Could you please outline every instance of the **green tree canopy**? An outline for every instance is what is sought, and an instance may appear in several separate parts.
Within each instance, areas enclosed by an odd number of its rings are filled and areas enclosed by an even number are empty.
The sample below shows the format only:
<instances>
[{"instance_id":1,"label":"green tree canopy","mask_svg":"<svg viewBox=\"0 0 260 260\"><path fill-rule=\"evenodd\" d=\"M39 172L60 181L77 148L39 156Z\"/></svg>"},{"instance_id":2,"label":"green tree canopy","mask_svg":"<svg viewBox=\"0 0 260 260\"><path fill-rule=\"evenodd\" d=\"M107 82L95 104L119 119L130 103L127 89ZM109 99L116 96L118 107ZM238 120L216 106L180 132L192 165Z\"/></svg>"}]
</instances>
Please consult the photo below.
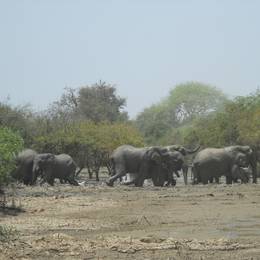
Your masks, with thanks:
<instances>
[{"instance_id":1,"label":"green tree canopy","mask_svg":"<svg viewBox=\"0 0 260 260\"><path fill-rule=\"evenodd\" d=\"M258 89L255 93L246 97L238 97L233 100L226 103L223 109L220 110L205 117L198 118L192 126L194 132L200 144L204 146L208 146L219 147L237 144L251 145L260 151L260 92ZM188 138L192 138L191 134Z\"/></svg>"},{"instance_id":2,"label":"green tree canopy","mask_svg":"<svg viewBox=\"0 0 260 260\"><path fill-rule=\"evenodd\" d=\"M169 96L167 97L159 103L147 108L137 116L136 125L143 135L147 144L156 144L175 143L179 141L190 140L189 135L190 131L187 126L191 126L194 119L203 117L215 111L224 106L227 101L227 97L218 89L209 85L197 82L189 82L178 85L170 91ZM198 138L191 139L194 144Z\"/></svg>"},{"instance_id":3,"label":"green tree canopy","mask_svg":"<svg viewBox=\"0 0 260 260\"><path fill-rule=\"evenodd\" d=\"M197 117L206 115L211 112L219 109L227 101L227 97L223 93L223 92L215 87L203 83L197 82L189 82L181 84L176 86L170 91L170 95L167 99L168 106L174 110L176 118L181 122L184 121L188 121L192 120Z\"/></svg>"},{"instance_id":4,"label":"green tree canopy","mask_svg":"<svg viewBox=\"0 0 260 260\"><path fill-rule=\"evenodd\" d=\"M29 105L20 106L14 107L7 103L0 103L0 127L6 127L11 129L19 133L22 137L23 138L26 145L30 145L32 141L32 130L31 128L33 124L33 113Z\"/></svg>"},{"instance_id":5,"label":"green tree canopy","mask_svg":"<svg viewBox=\"0 0 260 260\"><path fill-rule=\"evenodd\" d=\"M128 117L127 113L123 110L126 105L126 100L117 95L115 86L100 81L100 82L90 86L85 86L78 89L66 88L66 92L62 95L59 101L53 103L49 110L50 116L57 121L57 120L61 120L64 122L82 120L90 120L96 123L104 121L112 122L125 121L129 118Z\"/></svg>"}]
</instances>

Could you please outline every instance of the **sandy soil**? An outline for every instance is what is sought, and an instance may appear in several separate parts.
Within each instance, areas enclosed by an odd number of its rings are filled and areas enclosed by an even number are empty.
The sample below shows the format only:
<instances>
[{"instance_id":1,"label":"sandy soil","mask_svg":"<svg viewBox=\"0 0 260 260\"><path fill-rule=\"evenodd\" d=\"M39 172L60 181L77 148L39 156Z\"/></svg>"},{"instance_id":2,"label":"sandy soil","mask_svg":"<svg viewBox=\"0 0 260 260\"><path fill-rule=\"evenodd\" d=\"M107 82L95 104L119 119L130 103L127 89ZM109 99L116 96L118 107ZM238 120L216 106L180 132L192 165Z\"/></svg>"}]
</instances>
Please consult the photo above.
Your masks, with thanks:
<instances>
[{"instance_id":1,"label":"sandy soil","mask_svg":"<svg viewBox=\"0 0 260 260\"><path fill-rule=\"evenodd\" d=\"M0 259L163 259L260 259L260 184L208 185L184 186L182 180L178 180L177 186L158 188L147 184L144 188L128 187L118 184L113 187L107 187L102 181L98 184L91 182L79 187L57 184L53 188L47 185L32 187L19 186L16 191L15 200L16 204L21 203L24 212L15 212L11 210L4 214L0 212L0 225L12 226L19 231L19 237L7 243L0 242Z\"/></svg>"}]
</instances>

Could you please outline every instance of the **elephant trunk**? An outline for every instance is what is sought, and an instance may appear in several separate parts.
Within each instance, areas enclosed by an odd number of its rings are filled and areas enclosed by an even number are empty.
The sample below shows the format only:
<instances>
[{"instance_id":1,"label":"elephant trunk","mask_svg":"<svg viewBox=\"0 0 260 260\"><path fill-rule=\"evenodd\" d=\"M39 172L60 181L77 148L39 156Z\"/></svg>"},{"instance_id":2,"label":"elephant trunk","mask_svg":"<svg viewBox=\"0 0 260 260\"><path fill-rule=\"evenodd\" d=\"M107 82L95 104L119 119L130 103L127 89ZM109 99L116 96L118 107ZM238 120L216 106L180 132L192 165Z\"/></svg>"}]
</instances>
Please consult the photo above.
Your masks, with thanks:
<instances>
[{"instance_id":1,"label":"elephant trunk","mask_svg":"<svg viewBox=\"0 0 260 260\"><path fill-rule=\"evenodd\" d=\"M249 163L252 169L253 183L257 183L257 156L255 151L252 151L252 152L249 157Z\"/></svg>"},{"instance_id":2,"label":"elephant trunk","mask_svg":"<svg viewBox=\"0 0 260 260\"><path fill-rule=\"evenodd\" d=\"M200 144L199 146L192 150L185 148L185 152L188 154L192 154L196 152L200 149Z\"/></svg>"}]
</instances>

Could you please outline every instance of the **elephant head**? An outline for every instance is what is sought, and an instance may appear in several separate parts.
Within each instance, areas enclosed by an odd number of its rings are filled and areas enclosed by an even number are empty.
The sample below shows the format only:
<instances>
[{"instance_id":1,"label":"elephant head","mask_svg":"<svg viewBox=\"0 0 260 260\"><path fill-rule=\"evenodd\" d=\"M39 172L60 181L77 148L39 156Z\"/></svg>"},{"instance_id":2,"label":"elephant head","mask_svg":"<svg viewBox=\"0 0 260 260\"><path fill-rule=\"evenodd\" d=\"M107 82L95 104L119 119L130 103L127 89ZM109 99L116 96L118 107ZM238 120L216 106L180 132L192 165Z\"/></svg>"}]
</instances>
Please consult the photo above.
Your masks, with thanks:
<instances>
[{"instance_id":1,"label":"elephant head","mask_svg":"<svg viewBox=\"0 0 260 260\"><path fill-rule=\"evenodd\" d=\"M163 160L164 168L167 168L170 172L182 170L181 169L184 162L184 157L182 153L177 151L168 151L164 153L163 154L162 156Z\"/></svg>"},{"instance_id":2,"label":"elephant head","mask_svg":"<svg viewBox=\"0 0 260 260\"><path fill-rule=\"evenodd\" d=\"M242 153L243 152L239 152L235 154L235 161L234 161L236 165L238 165L240 167L247 167L249 164L249 160L246 154Z\"/></svg>"},{"instance_id":3,"label":"elephant head","mask_svg":"<svg viewBox=\"0 0 260 260\"><path fill-rule=\"evenodd\" d=\"M243 167L247 167L249 165L250 165L252 169L253 183L256 183L257 181L257 156L255 151L249 146L242 146L236 145L238 146L232 146L228 148L232 150L232 151L245 154L247 158L247 162L248 162L246 166L242 166Z\"/></svg>"},{"instance_id":4,"label":"elephant head","mask_svg":"<svg viewBox=\"0 0 260 260\"><path fill-rule=\"evenodd\" d=\"M33 173L36 177L40 175L44 172L48 171L48 170L51 166L53 163L55 159L55 155L54 155L50 153L42 153L44 154L39 154L36 156L35 157L33 163Z\"/></svg>"},{"instance_id":5,"label":"elephant head","mask_svg":"<svg viewBox=\"0 0 260 260\"><path fill-rule=\"evenodd\" d=\"M247 183L249 180L249 176L248 172L250 171L246 170L247 168L240 167L237 165L233 165L231 172L232 174L232 179L234 180L241 179L242 183Z\"/></svg>"},{"instance_id":6,"label":"elephant head","mask_svg":"<svg viewBox=\"0 0 260 260\"><path fill-rule=\"evenodd\" d=\"M149 160L153 162L158 166L161 166L162 168L170 170L170 171L175 170L180 170L182 165L184 161L184 157L182 153L178 151L175 150L171 151L166 148L158 147L150 147L146 153L146 160Z\"/></svg>"},{"instance_id":7,"label":"elephant head","mask_svg":"<svg viewBox=\"0 0 260 260\"><path fill-rule=\"evenodd\" d=\"M184 161L184 157L181 152L175 151L170 151L167 149L163 148L159 147L161 148L154 148L150 151L151 157L151 158L155 163L150 171L151 172L150 174L154 185L157 186L163 186L165 181L169 181L173 179L172 176L173 172L176 172L181 169L182 165Z\"/></svg>"},{"instance_id":8,"label":"elephant head","mask_svg":"<svg viewBox=\"0 0 260 260\"><path fill-rule=\"evenodd\" d=\"M162 163L162 151L160 147L150 147L146 152L144 156L144 158L146 161L153 162L158 165Z\"/></svg>"}]
</instances>

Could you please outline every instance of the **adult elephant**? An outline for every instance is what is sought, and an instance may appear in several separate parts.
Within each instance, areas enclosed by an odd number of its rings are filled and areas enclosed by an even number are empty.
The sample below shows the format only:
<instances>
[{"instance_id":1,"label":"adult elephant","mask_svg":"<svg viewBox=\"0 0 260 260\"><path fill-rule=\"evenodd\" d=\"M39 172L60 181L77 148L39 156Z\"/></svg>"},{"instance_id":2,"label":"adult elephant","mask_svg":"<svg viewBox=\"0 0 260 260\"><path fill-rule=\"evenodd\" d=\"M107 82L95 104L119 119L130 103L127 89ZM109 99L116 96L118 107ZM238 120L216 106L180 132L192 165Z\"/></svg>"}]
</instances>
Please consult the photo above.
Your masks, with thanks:
<instances>
[{"instance_id":1,"label":"adult elephant","mask_svg":"<svg viewBox=\"0 0 260 260\"><path fill-rule=\"evenodd\" d=\"M188 183L187 178L189 166L189 164L186 158L187 155L193 154L197 152L200 148L200 146L199 146L192 150L190 149L188 149L183 146L177 144L175 145L170 145L165 147L167 150L172 151L177 151L181 153L184 157L184 162L181 168L181 169L183 173L184 181L185 185L189 184ZM178 175L177 171L176 174L177 175Z\"/></svg>"},{"instance_id":2,"label":"adult elephant","mask_svg":"<svg viewBox=\"0 0 260 260\"><path fill-rule=\"evenodd\" d=\"M240 170L240 167L245 167L251 164L251 158L253 151L249 146L228 146L230 147L218 148L207 148L199 152L194 159L192 169L194 177L194 183L203 182L201 183L206 184L214 178L217 180L222 176L226 176L226 183L231 184L233 179L240 179L244 182L248 182L248 177L244 171Z\"/></svg>"},{"instance_id":3,"label":"adult elephant","mask_svg":"<svg viewBox=\"0 0 260 260\"><path fill-rule=\"evenodd\" d=\"M151 147L137 148L130 145L122 145L115 150L112 154L110 159L112 168L112 176L106 182L108 186L113 186L114 181L119 178L125 176L127 173L134 174L135 178L131 181L137 186L142 186L145 179L151 178L155 186L163 186L166 178L166 174L171 179L173 169L174 170L181 169L184 159L181 153L176 151L172 152L164 148L158 147Z\"/></svg>"},{"instance_id":4,"label":"adult elephant","mask_svg":"<svg viewBox=\"0 0 260 260\"><path fill-rule=\"evenodd\" d=\"M31 149L25 149L19 153L15 159L16 164L16 168L15 169L11 174L12 177L17 180L22 182L26 185L31 185L35 184L36 180L35 176L33 173L33 163L34 159L37 154L37 152Z\"/></svg>"},{"instance_id":5,"label":"adult elephant","mask_svg":"<svg viewBox=\"0 0 260 260\"><path fill-rule=\"evenodd\" d=\"M50 153L42 153L44 154L39 154L35 156L33 163L33 171L34 175L38 176L40 171L43 179L44 180L48 183L53 186L55 178L58 178L61 182L66 181L64 182L68 181L70 184L78 186L79 185L77 181L75 179L76 165L74 161L70 155L66 154L55 155Z\"/></svg>"}]
</instances>

